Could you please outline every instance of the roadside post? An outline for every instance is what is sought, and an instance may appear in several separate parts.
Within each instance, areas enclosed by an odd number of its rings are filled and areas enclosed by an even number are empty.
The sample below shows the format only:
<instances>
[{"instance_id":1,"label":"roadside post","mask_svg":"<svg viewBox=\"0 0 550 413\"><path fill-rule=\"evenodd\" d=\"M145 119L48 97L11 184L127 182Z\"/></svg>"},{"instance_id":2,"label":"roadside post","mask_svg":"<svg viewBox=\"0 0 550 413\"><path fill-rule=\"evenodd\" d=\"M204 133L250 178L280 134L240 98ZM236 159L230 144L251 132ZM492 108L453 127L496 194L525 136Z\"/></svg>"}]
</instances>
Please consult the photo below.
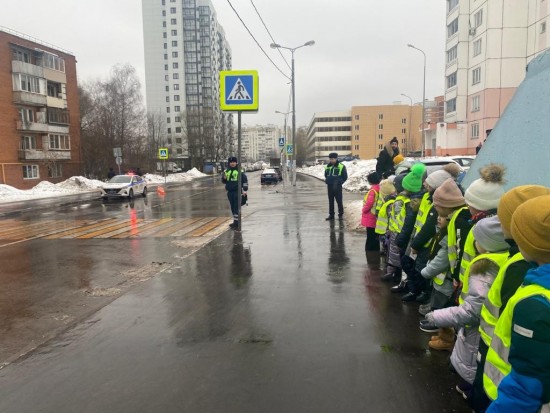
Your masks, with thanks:
<instances>
[{"instance_id":1,"label":"roadside post","mask_svg":"<svg viewBox=\"0 0 550 413\"><path fill-rule=\"evenodd\" d=\"M239 172L238 187L238 226L237 230L241 231L241 196L242 188L241 147L241 114L243 111L248 112L257 112L259 107L259 79L257 70L245 70L241 71L220 71L220 107L223 112L237 112L238 116L238 148L237 152L238 163L237 168Z\"/></svg>"},{"instance_id":2,"label":"roadside post","mask_svg":"<svg viewBox=\"0 0 550 413\"><path fill-rule=\"evenodd\" d=\"M285 139L286 134L285 136L280 137L278 142L280 151L280 160L281 158L280 164L281 172L283 176L283 187L285 186L285 182L287 175L286 166L286 162ZM286 133L286 127L285 129L285 135Z\"/></svg>"},{"instance_id":3,"label":"roadside post","mask_svg":"<svg viewBox=\"0 0 550 413\"><path fill-rule=\"evenodd\" d=\"M119 176L121 173L122 155L122 151L120 147L116 147L118 148L113 148L113 154L115 158L115 161L118 167L118 172Z\"/></svg>"},{"instance_id":4,"label":"roadside post","mask_svg":"<svg viewBox=\"0 0 550 413\"><path fill-rule=\"evenodd\" d=\"M158 151L158 156L159 160L162 160L163 164L163 170L165 181L165 186L166 184L166 159L168 159L168 148L159 148Z\"/></svg>"}]
</instances>

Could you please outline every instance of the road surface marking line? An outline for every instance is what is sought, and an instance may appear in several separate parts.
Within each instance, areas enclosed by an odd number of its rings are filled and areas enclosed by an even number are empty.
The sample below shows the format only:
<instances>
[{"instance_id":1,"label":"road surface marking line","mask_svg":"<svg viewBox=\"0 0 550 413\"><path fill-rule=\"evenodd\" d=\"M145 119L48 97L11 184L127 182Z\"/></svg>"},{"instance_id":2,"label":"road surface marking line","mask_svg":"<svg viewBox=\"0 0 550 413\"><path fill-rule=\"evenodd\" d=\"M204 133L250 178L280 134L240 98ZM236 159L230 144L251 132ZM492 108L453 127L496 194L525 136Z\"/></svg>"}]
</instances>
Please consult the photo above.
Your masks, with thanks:
<instances>
[{"instance_id":1,"label":"road surface marking line","mask_svg":"<svg viewBox=\"0 0 550 413\"><path fill-rule=\"evenodd\" d=\"M57 233L53 233L45 237L45 239L60 239L58 238L70 239L76 237L77 235L89 230L104 227L112 223L118 221L115 219L107 219L105 220L88 222L76 228L62 231Z\"/></svg>"},{"instance_id":2,"label":"road surface marking line","mask_svg":"<svg viewBox=\"0 0 550 413\"><path fill-rule=\"evenodd\" d=\"M197 229L190 234L191 236L195 237L199 237L213 230L214 229L227 221L227 217L222 217L220 218L215 218L214 220L207 224Z\"/></svg>"},{"instance_id":3,"label":"road surface marking line","mask_svg":"<svg viewBox=\"0 0 550 413\"><path fill-rule=\"evenodd\" d=\"M172 236L176 232L182 229L182 228L186 228L190 226L195 224L200 218L187 218L182 220L178 220L178 224L163 229L159 231L154 231L150 233L151 236L156 238Z\"/></svg>"},{"instance_id":4,"label":"road surface marking line","mask_svg":"<svg viewBox=\"0 0 550 413\"><path fill-rule=\"evenodd\" d=\"M100 235L108 233L120 228L127 227L131 225L132 221L128 219L126 219L120 223L115 225L112 225L102 229L95 231L82 235L76 237L74 238L81 239L85 239L96 238Z\"/></svg>"},{"instance_id":5,"label":"road surface marking line","mask_svg":"<svg viewBox=\"0 0 550 413\"><path fill-rule=\"evenodd\" d=\"M172 221L172 218L165 218L153 221L149 220L145 221L142 225L139 226L139 231L135 234L133 229L127 231L121 232L118 234L111 237L111 238L116 239L120 239L132 237L138 237L142 236L145 231L152 229L165 224Z\"/></svg>"},{"instance_id":6,"label":"road surface marking line","mask_svg":"<svg viewBox=\"0 0 550 413\"><path fill-rule=\"evenodd\" d=\"M183 228L171 234L172 237L177 237L186 235L206 224L215 218L209 217L205 217L207 218L202 217L204 218L198 218L190 225L189 225L185 228Z\"/></svg>"}]
</instances>

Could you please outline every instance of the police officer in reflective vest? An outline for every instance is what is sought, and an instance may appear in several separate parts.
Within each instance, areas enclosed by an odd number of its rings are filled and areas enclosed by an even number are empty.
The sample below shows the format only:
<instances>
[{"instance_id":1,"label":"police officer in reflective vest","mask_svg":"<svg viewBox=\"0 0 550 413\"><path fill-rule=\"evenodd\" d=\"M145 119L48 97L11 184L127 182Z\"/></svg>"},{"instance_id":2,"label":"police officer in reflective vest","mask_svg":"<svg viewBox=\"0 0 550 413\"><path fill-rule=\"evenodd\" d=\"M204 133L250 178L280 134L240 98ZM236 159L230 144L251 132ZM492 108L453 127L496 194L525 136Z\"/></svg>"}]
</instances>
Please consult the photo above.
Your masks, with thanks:
<instances>
[{"instance_id":1,"label":"police officer in reflective vest","mask_svg":"<svg viewBox=\"0 0 550 413\"><path fill-rule=\"evenodd\" d=\"M233 216L233 223L229 225L232 229L238 228L239 222L239 216L238 203L241 199L241 194L238 194L238 182L239 176L241 177L242 191L242 195L246 195L248 188L248 182L246 174L242 172L239 173L237 162L238 162L236 157L233 156L228 158L228 167L224 172L222 176L222 182L225 183L227 194Z\"/></svg>"},{"instance_id":2,"label":"police officer in reflective vest","mask_svg":"<svg viewBox=\"0 0 550 413\"><path fill-rule=\"evenodd\" d=\"M338 154L333 152L329 154L329 163L325 168L325 182L327 186L329 202L329 215L326 219L327 221L331 221L335 219L334 201L336 200L338 207L338 218L342 220L344 212L342 198L342 186L348 177L346 167L338 161Z\"/></svg>"}]
</instances>

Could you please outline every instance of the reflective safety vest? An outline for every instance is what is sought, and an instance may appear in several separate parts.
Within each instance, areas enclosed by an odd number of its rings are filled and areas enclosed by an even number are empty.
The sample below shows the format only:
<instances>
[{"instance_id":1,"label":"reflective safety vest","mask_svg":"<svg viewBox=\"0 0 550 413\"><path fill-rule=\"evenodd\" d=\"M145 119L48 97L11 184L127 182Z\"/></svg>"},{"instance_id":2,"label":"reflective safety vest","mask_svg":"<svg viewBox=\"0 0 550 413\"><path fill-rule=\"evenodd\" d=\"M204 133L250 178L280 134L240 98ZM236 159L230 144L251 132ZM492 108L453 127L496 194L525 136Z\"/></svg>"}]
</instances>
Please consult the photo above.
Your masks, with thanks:
<instances>
[{"instance_id":1,"label":"reflective safety vest","mask_svg":"<svg viewBox=\"0 0 550 413\"><path fill-rule=\"evenodd\" d=\"M511 366L508 359L510 352L512 329L519 334L528 336L530 332L521 326L513 324L513 313L516 305L523 300L533 296L542 296L550 301L550 291L539 285L532 284L525 286L521 286L510 300L497 322L492 340L491 345L488 351L484 369L483 382L485 391L489 398L493 400L497 399L498 395L498 386L502 381L511 371ZM542 411L549 411L550 406L547 404L543 406Z\"/></svg>"},{"instance_id":2,"label":"reflective safety vest","mask_svg":"<svg viewBox=\"0 0 550 413\"><path fill-rule=\"evenodd\" d=\"M395 200L391 211L389 223L389 227L390 231L396 233L400 233L403 226L406 215L406 205L410 202L410 198L399 194ZM398 215L395 214L395 206L398 201L401 202L402 206L400 211Z\"/></svg>"},{"instance_id":3,"label":"reflective safety vest","mask_svg":"<svg viewBox=\"0 0 550 413\"><path fill-rule=\"evenodd\" d=\"M454 272L457 264L459 252L460 247L456 229L456 220L461 211L469 208L467 207L463 207L455 211L452 215L448 225L448 236L447 240L448 248L448 256L450 263L451 272L455 273Z\"/></svg>"},{"instance_id":4,"label":"reflective safety vest","mask_svg":"<svg viewBox=\"0 0 550 413\"><path fill-rule=\"evenodd\" d=\"M460 265L459 280L463 282L464 275L467 269L470 265L472 260L476 257L477 251L475 248L475 240L473 231L473 227L469 233L466 239L464 246L464 250L462 258Z\"/></svg>"},{"instance_id":5,"label":"reflective safety vest","mask_svg":"<svg viewBox=\"0 0 550 413\"><path fill-rule=\"evenodd\" d=\"M345 166L341 163L339 163L336 166L331 164L326 166L325 169L325 174L328 170L328 175L331 176L340 176L342 175L342 171L344 167Z\"/></svg>"},{"instance_id":6,"label":"reflective safety vest","mask_svg":"<svg viewBox=\"0 0 550 413\"><path fill-rule=\"evenodd\" d=\"M419 208L414 226L413 236L419 233L421 229L424 225L427 219L429 211L431 210L433 204L430 199L430 195L428 192L424 194L421 202ZM431 241L429 239L423 247L427 247Z\"/></svg>"},{"instance_id":7,"label":"reflective safety vest","mask_svg":"<svg viewBox=\"0 0 550 413\"><path fill-rule=\"evenodd\" d=\"M468 267L462 280L463 285L461 293L459 297L459 304L462 304L469 293L469 281L471 265L483 259L486 259L491 261L500 269L505 263L509 256L508 250L503 252L491 253L484 253L479 255L473 259Z\"/></svg>"},{"instance_id":8,"label":"reflective safety vest","mask_svg":"<svg viewBox=\"0 0 550 413\"><path fill-rule=\"evenodd\" d=\"M384 198L377 193L376 209L374 210L376 211L375 213L377 216L382 207L384 203Z\"/></svg>"},{"instance_id":9,"label":"reflective safety vest","mask_svg":"<svg viewBox=\"0 0 550 413\"><path fill-rule=\"evenodd\" d=\"M522 254L519 252L509 259L506 262L500 269L488 293L488 295L482 307L479 331L483 340L488 347L490 346L495 327L499 318L502 305L501 289L509 266L524 259Z\"/></svg>"},{"instance_id":10,"label":"reflective safety vest","mask_svg":"<svg viewBox=\"0 0 550 413\"><path fill-rule=\"evenodd\" d=\"M235 182L238 180L238 176L239 174L237 169L233 169L235 170L225 170L225 176L227 180L227 181L231 181Z\"/></svg>"},{"instance_id":11,"label":"reflective safety vest","mask_svg":"<svg viewBox=\"0 0 550 413\"><path fill-rule=\"evenodd\" d=\"M443 285L444 282L446 278L447 273L446 271L441 273L440 273L433 278L432 280L435 284L439 285ZM437 241L436 237L429 241L433 243L430 250L430 256L432 255L434 250L437 246L439 242Z\"/></svg>"},{"instance_id":12,"label":"reflective safety vest","mask_svg":"<svg viewBox=\"0 0 550 413\"><path fill-rule=\"evenodd\" d=\"M370 210L370 212L374 215L376 215L378 211L377 207L380 199L379 192L373 189L369 189L369 190L365 195L364 199L363 200L363 205L365 205L368 199L368 197L372 190L375 194L375 198L372 206Z\"/></svg>"},{"instance_id":13,"label":"reflective safety vest","mask_svg":"<svg viewBox=\"0 0 550 413\"><path fill-rule=\"evenodd\" d=\"M391 214L391 207L395 200L396 199L390 199L382 205L378 213L376 224L375 233L383 235L387 232L389 223L389 217Z\"/></svg>"}]
</instances>

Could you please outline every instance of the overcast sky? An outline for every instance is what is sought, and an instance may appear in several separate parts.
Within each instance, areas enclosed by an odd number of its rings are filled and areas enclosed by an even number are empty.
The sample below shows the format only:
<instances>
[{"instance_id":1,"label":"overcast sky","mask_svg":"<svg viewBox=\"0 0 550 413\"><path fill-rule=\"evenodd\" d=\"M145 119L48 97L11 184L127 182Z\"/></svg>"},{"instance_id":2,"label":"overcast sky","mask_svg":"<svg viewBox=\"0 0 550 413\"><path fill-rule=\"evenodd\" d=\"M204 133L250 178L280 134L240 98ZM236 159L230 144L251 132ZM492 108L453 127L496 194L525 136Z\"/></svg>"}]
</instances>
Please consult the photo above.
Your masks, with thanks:
<instances>
[{"instance_id":1,"label":"overcast sky","mask_svg":"<svg viewBox=\"0 0 550 413\"><path fill-rule=\"evenodd\" d=\"M315 112L350 109L353 105L369 105L390 104L396 101L409 102L400 93L410 95L415 103L422 100L423 56L419 51L407 47L408 42L424 50L427 56L426 97L430 99L443 93L444 80L445 14L446 1L441 0L252 0L229 0L265 51L283 72L290 76L290 70L278 52L268 47L272 41L254 9L254 4L276 42L284 46L295 47L313 39L317 44L295 51L297 125L308 125ZM19 0L3 7L0 16L0 25L70 51L77 57L79 81L106 77L111 67L118 63L131 63L144 83L143 37L141 9L141 0ZM290 83L265 56L248 33L226 0L211 0L232 50L234 70L256 69L260 77L260 109L258 113L243 115L243 123L250 124L283 123L283 117L274 111L289 112ZM290 50L281 51L290 65Z\"/></svg>"}]
</instances>

